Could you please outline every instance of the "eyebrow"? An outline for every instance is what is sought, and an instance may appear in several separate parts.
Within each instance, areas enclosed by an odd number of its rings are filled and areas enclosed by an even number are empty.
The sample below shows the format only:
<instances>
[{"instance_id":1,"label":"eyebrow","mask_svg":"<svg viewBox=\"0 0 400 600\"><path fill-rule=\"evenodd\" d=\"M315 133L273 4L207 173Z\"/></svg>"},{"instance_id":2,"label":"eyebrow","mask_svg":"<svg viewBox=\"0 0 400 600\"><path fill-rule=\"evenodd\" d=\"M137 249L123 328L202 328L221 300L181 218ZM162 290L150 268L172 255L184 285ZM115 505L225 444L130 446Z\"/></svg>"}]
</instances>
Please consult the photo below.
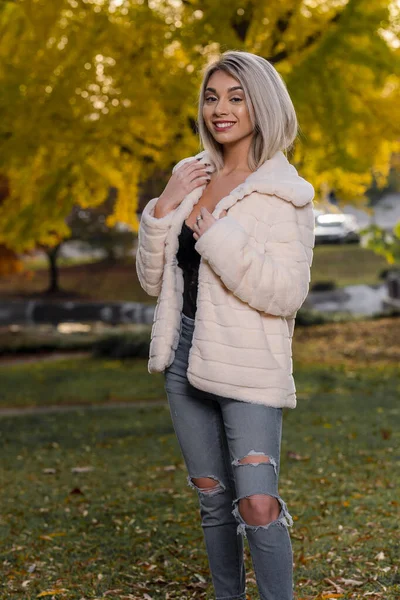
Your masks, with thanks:
<instances>
[{"instance_id":1,"label":"eyebrow","mask_svg":"<svg viewBox=\"0 0 400 600\"><path fill-rule=\"evenodd\" d=\"M228 92L236 90L242 90L243 92L243 88L240 86L235 86L228 88ZM217 93L215 88L207 87L205 91L210 91L216 93Z\"/></svg>"}]
</instances>

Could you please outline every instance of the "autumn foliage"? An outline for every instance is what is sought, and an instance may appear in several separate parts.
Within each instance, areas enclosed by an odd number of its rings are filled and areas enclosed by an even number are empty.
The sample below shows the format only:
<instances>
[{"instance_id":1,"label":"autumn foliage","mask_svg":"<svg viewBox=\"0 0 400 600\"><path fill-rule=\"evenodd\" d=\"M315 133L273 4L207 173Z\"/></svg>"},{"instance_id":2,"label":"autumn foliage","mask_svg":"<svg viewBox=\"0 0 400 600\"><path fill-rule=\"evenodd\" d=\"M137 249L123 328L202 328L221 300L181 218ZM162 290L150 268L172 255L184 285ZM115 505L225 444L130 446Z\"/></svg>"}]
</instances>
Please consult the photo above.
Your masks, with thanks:
<instances>
[{"instance_id":1,"label":"autumn foliage","mask_svg":"<svg viewBox=\"0 0 400 600\"><path fill-rule=\"evenodd\" d=\"M168 170L175 161L199 149L195 129L197 95L203 67L221 51L238 48L254 52L270 60L284 77L297 109L301 130L292 160L304 176L312 181L319 197L333 187L340 198L359 200L373 178L384 182L392 152L399 148L400 121L399 94L399 3L386 0L327 0L322 1L274 0L260 3L253 0L154 0L142 3L136 0L62 0L50 2L4 0L0 6L0 174L7 179L10 192L0 208L0 242L17 251L43 244L52 246L69 233L65 220L73 205L96 206L105 200L110 185L119 190L111 225L120 220L136 230L139 185L160 169Z\"/></svg>"}]
</instances>

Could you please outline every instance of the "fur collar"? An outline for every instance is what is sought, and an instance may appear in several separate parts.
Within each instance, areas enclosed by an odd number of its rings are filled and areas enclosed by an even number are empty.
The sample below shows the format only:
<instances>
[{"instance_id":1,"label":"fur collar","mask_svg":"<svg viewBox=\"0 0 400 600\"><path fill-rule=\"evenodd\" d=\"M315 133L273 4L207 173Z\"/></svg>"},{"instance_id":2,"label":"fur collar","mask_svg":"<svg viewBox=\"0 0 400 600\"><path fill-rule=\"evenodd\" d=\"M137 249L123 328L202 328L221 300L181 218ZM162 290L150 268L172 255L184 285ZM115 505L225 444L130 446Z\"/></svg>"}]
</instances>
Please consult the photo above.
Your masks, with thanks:
<instances>
[{"instance_id":1,"label":"fur collar","mask_svg":"<svg viewBox=\"0 0 400 600\"><path fill-rule=\"evenodd\" d=\"M242 184L238 186L218 202L212 214L217 220L223 210L231 208L237 201L254 192L258 192L262 194L275 195L286 201L293 203L296 207L301 207L312 201L314 197L314 187L308 182L299 176L294 166L290 164L283 152L279 151L261 165L256 171L252 172ZM194 205L199 201L205 189L205 185L194 190L186 196L178 207L166 240L166 258L173 259L178 249L178 238L183 222L191 213ZM175 165L173 172L180 166L193 158L200 158L202 163L211 163L211 170L215 171L215 166L207 151L202 151L194 157L185 158Z\"/></svg>"}]
</instances>

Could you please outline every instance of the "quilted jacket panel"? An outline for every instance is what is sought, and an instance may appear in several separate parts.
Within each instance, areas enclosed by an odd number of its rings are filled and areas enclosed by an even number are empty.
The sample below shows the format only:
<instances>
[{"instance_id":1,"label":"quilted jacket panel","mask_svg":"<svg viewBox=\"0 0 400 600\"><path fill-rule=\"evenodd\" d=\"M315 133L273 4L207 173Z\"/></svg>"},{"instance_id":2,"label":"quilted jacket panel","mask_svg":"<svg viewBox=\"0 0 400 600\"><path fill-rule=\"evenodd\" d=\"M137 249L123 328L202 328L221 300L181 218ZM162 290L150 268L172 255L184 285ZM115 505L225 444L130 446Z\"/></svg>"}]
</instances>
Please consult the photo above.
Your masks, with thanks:
<instances>
[{"instance_id":1,"label":"quilted jacket panel","mask_svg":"<svg viewBox=\"0 0 400 600\"><path fill-rule=\"evenodd\" d=\"M308 294L314 242L313 186L299 176L282 152L277 152L227 196L219 201L212 214L217 220L197 241L195 247L201 256L195 325L187 372L188 380L193 386L208 392L243 401L277 407L296 407L296 390L293 376L292 339L296 314ZM178 238L182 225L203 193L204 185L188 194L177 208L163 218L154 218L154 207L158 198L152 199L144 209L140 224L136 265L139 280L144 290L150 295L158 297L152 328L148 372L161 372L172 363L179 340L183 293L183 274L177 263ZM211 157L204 151L196 156L203 162L212 163ZM225 208L228 214L219 220L219 215ZM190 158L177 163L174 169Z\"/></svg>"}]
</instances>

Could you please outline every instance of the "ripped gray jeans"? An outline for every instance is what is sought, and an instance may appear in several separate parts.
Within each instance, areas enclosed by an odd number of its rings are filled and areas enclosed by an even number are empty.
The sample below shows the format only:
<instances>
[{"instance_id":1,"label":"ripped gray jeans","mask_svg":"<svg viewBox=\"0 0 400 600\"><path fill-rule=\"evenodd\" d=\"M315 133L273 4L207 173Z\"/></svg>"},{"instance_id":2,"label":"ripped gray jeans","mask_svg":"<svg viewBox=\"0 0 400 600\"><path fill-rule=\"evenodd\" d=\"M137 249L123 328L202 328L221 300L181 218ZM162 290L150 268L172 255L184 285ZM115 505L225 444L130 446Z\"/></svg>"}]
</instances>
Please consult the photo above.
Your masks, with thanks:
<instances>
[{"instance_id":1,"label":"ripped gray jeans","mask_svg":"<svg viewBox=\"0 0 400 600\"><path fill-rule=\"evenodd\" d=\"M279 496L278 485L282 423L282 409L254 404L223 397L194 388L187 380L186 373L195 321L182 313L180 339L173 362L165 371L165 387L174 428L188 473L188 484L198 492L201 521L216 600L246 599L246 587L243 551L244 537L248 540L254 571L261 600L293 600L292 570L293 566L292 549L288 528L292 520L285 503ZM277 519L264 525L250 525L242 517L239 510L239 500L256 494L265 494L276 498L280 506L280 513ZM213 488L200 488L193 483L192 478L211 478L217 482ZM251 455L267 456L269 462L240 463L241 459Z\"/></svg>"}]
</instances>

